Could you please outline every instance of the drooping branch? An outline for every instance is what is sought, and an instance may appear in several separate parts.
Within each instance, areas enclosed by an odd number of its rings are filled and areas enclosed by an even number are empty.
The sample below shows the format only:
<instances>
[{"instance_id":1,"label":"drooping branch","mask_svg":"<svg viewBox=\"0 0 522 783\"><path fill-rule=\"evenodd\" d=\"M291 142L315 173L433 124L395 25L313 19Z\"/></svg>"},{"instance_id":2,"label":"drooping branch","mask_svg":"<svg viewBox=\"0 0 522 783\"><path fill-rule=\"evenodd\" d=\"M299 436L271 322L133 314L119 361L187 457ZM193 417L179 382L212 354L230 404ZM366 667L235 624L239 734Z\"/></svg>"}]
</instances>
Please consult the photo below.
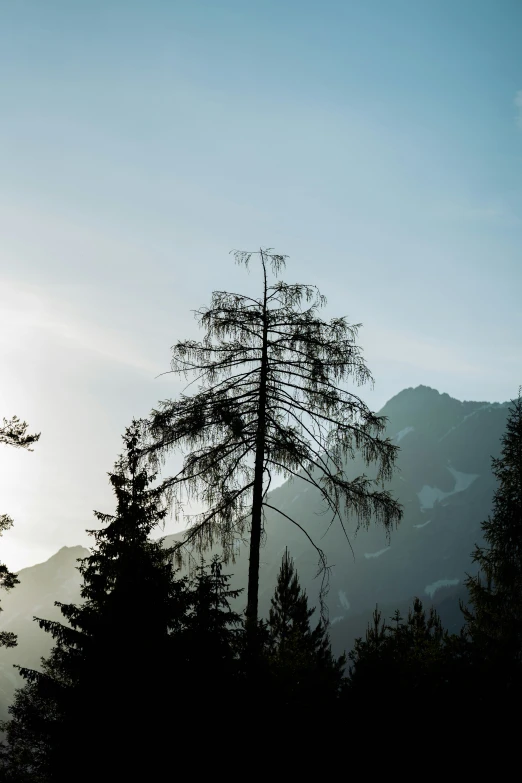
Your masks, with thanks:
<instances>
[{"instance_id":1,"label":"drooping branch","mask_svg":"<svg viewBox=\"0 0 522 783\"><path fill-rule=\"evenodd\" d=\"M399 448L383 437L387 420L371 412L359 396L345 386L350 379L358 385L374 381L355 342L360 324L350 325L344 317L322 322L319 311L327 302L315 286L266 281L269 268L277 276L285 265L285 257L263 250L258 253L263 277L262 295L258 299L224 291L214 292L210 307L195 311L196 320L205 331L203 342L183 341L173 346L172 371L184 376L196 376L199 387L194 397L165 403L151 415L149 439L143 454L153 461L175 448L189 452L180 471L163 484L181 504L181 493L208 505L208 511L193 516L195 527L189 529L189 539L203 545L211 539L214 524L226 552L234 535L243 535L248 516L246 503L250 502L251 535L249 587L249 617L257 616L258 551L262 526L261 517L274 471L286 477L298 476L317 489L333 522L338 520L349 542L343 516L353 514L366 526L373 514L387 530L401 519L401 507L382 486L390 477ZM346 461L353 458L358 450L367 465L378 463L375 480L363 475L350 481L345 470ZM236 262L248 268L253 254L235 251Z\"/></svg>"},{"instance_id":2,"label":"drooping branch","mask_svg":"<svg viewBox=\"0 0 522 783\"><path fill-rule=\"evenodd\" d=\"M324 551L320 549L305 529L294 519L276 507L268 503L264 502L264 507L269 508L288 520L294 525L301 530L318 554L320 565L316 576L322 576L321 587L319 593L320 609L321 619L327 626L328 622L328 608L325 601L328 588L330 571L332 566L328 565Z\"/></svg>"}]
</instances>

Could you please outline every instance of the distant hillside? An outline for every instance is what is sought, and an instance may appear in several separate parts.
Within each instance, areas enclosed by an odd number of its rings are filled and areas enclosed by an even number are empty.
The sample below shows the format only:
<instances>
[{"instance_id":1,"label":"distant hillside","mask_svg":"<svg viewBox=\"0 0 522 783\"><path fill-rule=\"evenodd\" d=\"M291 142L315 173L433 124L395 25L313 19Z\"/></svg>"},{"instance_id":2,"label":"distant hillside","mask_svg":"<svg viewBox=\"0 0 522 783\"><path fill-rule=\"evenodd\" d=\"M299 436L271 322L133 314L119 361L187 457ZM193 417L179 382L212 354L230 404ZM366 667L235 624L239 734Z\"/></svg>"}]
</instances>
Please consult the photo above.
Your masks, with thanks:
<instances>
[{"instance_id":1,"label":"distant hillside","mask_svg":"<svg viewBox=\"0 0 522 783\"><path fill-rule=\"evenodd\" d=\"M19 642L18 646L10 650L0 649L0 718L6 717L7 706L11 702L15 687L19 686L21 679L13 664L37 668L41 657L47 655L52 645L52 638L42 631L33 620L34 615L52 619L61 619L61 614L58 608L54 606L54 601L75 602L80 599L80 574L76 569L77 559L87 555L89 551L80 546L63 548L46 562L21 570L19 574L20 583L9 593L2 594L1 599L3 611L0 615L0 626L2 630L13 631L18 634Z\"/></svg>"},{"instance_id":2,"label":"distant hillside","mask_svg":"<svg viewBox=\"0 0 522 783\"><path fill-rule=\"evenodd\" d=\"M355 535L355 520L346 520L353 552L338 526L329 527L317 493L298 478L271 492L271 503L287 513L291 513L326 553L332 568L329 598L332 642L337 650L351 647L355 636L362 635L377 602L386 617L398 606L405 615L414 595L436 604L447 627L457 631L461 622L457 598L466 596L462 584L466 572L474 572L469 555L481 537L480 525L490 511L495 484L490 470L491 456L498 456L509 403L461 402L425 386L403 390L386 404L381 412L389 418L387 434L401 447L397 472L389 488L404 505L404 520L388 541L383 530L373 525ZM20 571L21 584L9 594L2 596L1 628L19 633L19 646L13 650L0 651L0 715L4 714L19 679L12 662L33 666L50 650L50 640L31 619L35 615L58 619L59 612L53 601L78 601L80 577L76 569L76 559L88 553L83 547L64 548L46 562ZM266 518L266 543L261 553L260 610L266 616L285 545L294 557L302 584L307 588L311 601L318 601L317 555L301 531L271 511ZM241 546L236 563L229 566L235 587L246 587L248 560L247 547ZM365 472L364 465L356 459L350 468L353 477ZM167 537L166 544L180 535Z\"/></svg>"}]
</instances>

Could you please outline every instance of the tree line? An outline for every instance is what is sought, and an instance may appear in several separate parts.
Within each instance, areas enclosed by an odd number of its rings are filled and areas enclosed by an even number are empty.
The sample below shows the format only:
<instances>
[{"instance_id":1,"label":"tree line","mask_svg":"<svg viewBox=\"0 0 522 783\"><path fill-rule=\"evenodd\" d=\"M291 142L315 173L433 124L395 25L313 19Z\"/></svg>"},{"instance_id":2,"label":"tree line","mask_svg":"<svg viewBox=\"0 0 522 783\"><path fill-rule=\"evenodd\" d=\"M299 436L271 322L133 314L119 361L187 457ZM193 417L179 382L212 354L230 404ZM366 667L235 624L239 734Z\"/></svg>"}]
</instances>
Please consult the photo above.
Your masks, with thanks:
<instances>
[{"instance_id":1,"label":"tree line","mask_svg":"<svg viewBox=\"0 0 522 783\"><path fill-rule=\"evenodd\" d=\"M120 779L156 778L173 763L168 751L174 733L178 747L198 754L200 769L235 744L254 753L259 749L259 726L267 717L272 730L338 724L347 710L389 712L398 701L420 712L463 702L489 708L518 698L522 649L522 403L520 391L510 410L501 456L492 466L498 482L493 514L483 525L485 544L472 554L480 569L477 577L468 577L469 606L462 606L466 625L458 636L445 631L436 612L415 599L408 616L383 619L377 607L367 633L345 657L332 655L324 603L329 567L324 554L312 537L323 582L317 621L288 550L283 558L268 618L258 617L259 556L264 534L264 509L276 509L284 524L301 524L273 505L269 491L274 476L301 478L319 491L332 524L343 526L348 515L354 515L362 526L375 521L389 531L401 521L402 509L386 488L399 448L382 436L387 423L345 386L351 378L358 386L372 380L356 342L357 328L342 317L323 322L319 312L326 302L314 286L290 285L278 279L286 258L263 249L257 255L262 276L261 296L255 298L232 292L214 291L210 307L196 311L197 322L206 331L202 341L180 341L173 347L172 370L198 384L195 393L160 403L147 419L133 421L123 436L123 452L109 476L117 502L114 515L98 513L91 554L78 564L83 579L80 604L59 604L64 622L34 618L54 640L54 648L39 670L20 669L26 685L17 691L6 725L1 769L6 782L90 780L97 774ZM152 537L169 510L181 511L186 500L199 502L205 510L191 519L185 540L168 548ZM232 603L241 591L231 590L229 568L237 539L249 543L249 568L245 614L239 614ZM357 451L375 469L375 477L348 478L349 463ZM181 467L174 476L161 476L162 460L172 449L186 453ZM23 425L11 444L27 447L37 440ZM204 552L218 541L223 555L205 563ZM248 266L255 254L235 253L237 263ZM16 575L4 577L5 588L15 587ZM189 559L189 572L179 569Z\"/></svg>"}]
</instances>

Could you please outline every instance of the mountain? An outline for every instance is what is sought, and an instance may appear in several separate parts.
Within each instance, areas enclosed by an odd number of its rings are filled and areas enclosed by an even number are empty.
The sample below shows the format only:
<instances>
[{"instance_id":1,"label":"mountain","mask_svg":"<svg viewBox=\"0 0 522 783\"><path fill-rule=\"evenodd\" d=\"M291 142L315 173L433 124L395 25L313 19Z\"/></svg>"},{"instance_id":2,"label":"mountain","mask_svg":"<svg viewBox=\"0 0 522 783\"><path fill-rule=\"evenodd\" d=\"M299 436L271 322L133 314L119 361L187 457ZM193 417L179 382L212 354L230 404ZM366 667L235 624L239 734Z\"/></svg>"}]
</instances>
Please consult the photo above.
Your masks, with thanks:
<instances>
[{"instance_id":1,"label":"mountain","mask_svg":"<svg viewBox=\"0 0 522 783\"><path fill-rule=\"evenodd\" d=\"M397 471L389 487L404 506L404 519L388 540L384 531L372 524L369 530L356 531L356 520L346 519L349 543L338 525L330 526L317 492L299 478L287 483L271 492L271 504L292 515L322 549L332 567L328 599L333 647L338 651L351 648L355 637L363 634L376 603L388 618L396 607L406 614L414 596L436 606L446 627L457 631L462 622L457 599L467 597L462 584L466 574L475 572L470 557L475 544L481 541L481 523L490 512L495 483L491 471L491 456L499 456L509 403L462 402L424 386L403 390L386 404L380 413L388 417L387 435L401 446ZM50 650L50 639L31 619L35 615L51 618L61 617L53 601L78 601L80 580L75 561L88 553L81 547L64 548L46 562L20 571L20 585L2 597L0 628L18 633L19 646L11 650L0 650L0 718L4 714L20 679L12 663L33 666ZM317 577L317 555L302 531L272 511L266 517L266 541L261 554L260 612L267 614L281 560L286 545L295 561L300 579L312 602L317 603L320 581ZM240 545L236 562L228 567L233 576L233 587L246 587L248 564L247 545ZM353 476L371 472L357 459L349 469ZM166 537L166 545L179 538L179 534Z\"/></svg>"},{"instance_id":2,"label":"mountain","mask_svg":"<svg viewBox=\"0 0 522 783\"><path fill-rule=\"evenodd\" d=\"M36 616L54 620L61 620L62 616L58 607L54 605L54 601L69 602L80 601L80 576L76 568L78 558L85 557L89 551L81 546L62 548L46 562L21 570L18 575L20 582L11 592L2 594L1 599L2 612L0 616L0 626L2 630L15 632L18 636L18 646L10 649L0 649L0 719L7 717L7 708L12 699L15 688L23 681L13 665L37 667L42 656L46 656L52 648L52 638L40 629L33 619Z\"/></svg>"},{"instance_id":3,"label":"mountain","mask_svg":"<svg viewBox=\"0 0 522 783\"><path fill-rule=\"evenodd\" d=\"M462 584L467 572L475 572L470 556L475 544L481 541L481 523L490 512L495 483L491 471L491 456L499 456L509 403L461 402L427 387L421 386L415 389L406 389L390 400L380 413L388 417L387 435L401 447L396 474L389 487L404 506L404 517L397 530L391 532L389 540L382 529L373 525L356 533L356 520L346 520L353 554L340 527L334 524L328 531L329 518L322 515L318 494L301 480L286 483L272 493L271 503L296 519L325 552L333 567L330 580L329 604L332 641L337 649L351 646L354 638L363 632L377 602L387 617L397 607L406 610L416 594L428 604L435 603L446 623L453 631L461 627L458 598L467 596ZM267 541L262 553L260 608L266 614L285 544L295 560L300 578L314 603L318 598L317 557L303 533L274 512L266 520ZM240 557L234 569L245 585L247 557ZM353 476L371 472L357 459L350 468Z\"/></svg>"}]
</instances>

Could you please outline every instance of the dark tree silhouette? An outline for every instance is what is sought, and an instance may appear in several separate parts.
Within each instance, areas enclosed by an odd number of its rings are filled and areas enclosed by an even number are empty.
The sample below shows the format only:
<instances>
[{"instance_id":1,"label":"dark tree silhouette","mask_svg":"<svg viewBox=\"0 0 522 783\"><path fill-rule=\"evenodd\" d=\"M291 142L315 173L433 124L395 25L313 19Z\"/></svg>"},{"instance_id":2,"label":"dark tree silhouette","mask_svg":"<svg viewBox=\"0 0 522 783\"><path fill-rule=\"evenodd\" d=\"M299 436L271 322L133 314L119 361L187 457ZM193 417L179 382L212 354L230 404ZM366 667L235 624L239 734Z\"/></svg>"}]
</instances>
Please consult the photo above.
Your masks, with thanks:
<instances>
[{"instance_id":1,"label":"dark tree silhouette","mask_svg":"<svg viewBox=\"0 0 522 783\"><path fill-rule=\"evenodd\" d=\"M3 423L0 427L0 444L6 445L16 448L20 448L32 451L31 446L39 440L41 434L27 434L28 424L15 416L8 420L3 419ZM0 563L0 588L7 590L12 589L19 581L16 575L8 569L5 564ZM12 632L0 631L0 647L14 647L17 643L16 635ZM9 515L5 514L0 514L0 536L4 532L12 527L13 521Z\"/></svg>"},{"instance_id":2,"label":"dark tree silhouette","mask_svg":"<svg viewBox=\"0 0 522 783\"><path fill-rule=\"evenodd\" d=\"M518 398L512 401L502 441L502 449L500 458L492 458L492 470L498 482L493 504L493 513L482 525L486 545L476 547L472 559L478 563L480 570L476 576L468 576L466 581L471 603L470 607L462 607L466 622L465 629L475 649L475 664L483 673L485 683L489 683L491 695L502 700L509 692L513 695L521 687L522 659L522 398L520 387Z\"/></svg>"},{"instance_id":3,"label":"dark tree silhouette","mask_svg":"<svg viewBox=\"0 0 522 783\"><path fill-rule=\"evenodd\" d=\"M6 564L0 563L0 588L9 591L19 582L17 575L10 571ZM10 648L16 646L17 642L16 634L8 631L0 631L0 647ZM13 525L13 519L4 513L0 517L0 536ZM0 606L0 612L4 610Z\"/></svg>"},{"instance_id":4,"label":"dark tree silhouette","mask_svg":"<svg viewBox=\"0 0 522 783\"><path fill-rule=\"evenodd\" d=\"M358 638L348 656L350 661L348 697L353 706L374 710L376 702L380 702L382 714L388 711L388 716L395 712L399 703L416 710L418 717L446 708L463 696L464 688L461 675L464 670L462 639L445 631L437 612L432 606L427 612L420 599L416 597L405 621L397 609L389 622L383 621L381 613L376 606L373 616L373 623L368 625L365 639Z\"/></svg>"},{"instance_id":5,"label":"dark tree silhouette","mask_svg":"<svg viewBox=\"0 0 522 783\"><path fill-rule=\"evenodd\" d=\"M286 550L282 562L271 606L267 627L267 653L277 706L276 713L289 718L289 712L296 716L316 719L322 708L333 706L341 690L346 656L335 659L332 653L326 624L320 619L314 628L309 624L316 608L309 607L306 593L300 586L293 561Z\"/></svg>"},{"instance_id":6,"label":"dark tree silhouette","mask_svg":"<svg viewBox=\"0 0 522 783\"><path fill-rule=\"evenodd\" d=\"M298 477L318 489L333 521L343 525L343 513L354 513L361 524L368 525L373 516L388 529L401 518L401 507L384 488L384 482L390 478L398 448L382 436L386 420L374 414L358 396L344 387L350 377L358 386L372 380L356 342L358 326L349 325L345 317L325 322L318 315L326 300L314 286L267 280L270 271L277 277L285 265L285 257L262 249L259 254L235 252L236 262L248 267L253 255L258 255L262 274L260 298L224 291L214 291L210 307L196 311L196 319L206 333L202 341L179 341L173 348L171 371L192 378L200 384L194 396L182 395L179 400L162 402L151 414L148 453L155 466L171 449L186 449L187 455L179 472L163 481L175 510L182 510L184 501L197 501L207 510L190 518L191 526L185 538L203 549L219 540L226 558L233 556L234 539L250 528L250 544L247 607L247 626L252 639L258 627L259 562L265 508L272 509L299 527L299 521L274 508L267 495L273 476ZM367 464L377 464L376 480L364 475L350 480L345 466L358 449ZM322 551L316 546L324 576L327 565Z\"/></svg>"},{"instance_id":7,"label":"dark tree silhouette","mask_svg":"<svg viewBox=\"0 0 522 783\"><path fill-rule=\"evenodd\" d=\"M104 527L93 531L95 546L90 556L80 561L79 569L83 577L82 604L59 604L66 623L38 619L39 626L54 637L55 646L39 671L21 668L21 673L28 683L17 694L9 711L12 717L7 726L9 766L37 780L70 781L81 771L82 779L91 780L102 772L104 778L131 779L145 769L154 778L164 761L150 750L164 735L166 714L170 711L175 689L175 678L167 676L170 669L182 671L187 658L183 635L190 603L186 580L175 578L172 551L148 537L165 516L166 510L160 489L151 486L154 476L140 467L138 463L140 423L135 421L124 436L125 454L118 462L110 478L117 500L116 515L95 514ZM153 680L153 672L164 673L164 681Z\"/></svg>"},{"instance_id":8,"label":"dark tree silhouette","mask_svg":"<svg viewBox=\"0 0 522 783\"><path fill-rule=\"evenodd\" d=\"M186 621L187 649L191 652L184 675L191 678L191 701L197 699L200 705L216 704L225 699L231 704L237 703L241 686L241 675L240 656L243 645L242 617L231 608L231 601L238 598L242 590L234 590L229 587L231 576L223 573L221 560L216 554L212 559L209 568L202 558L199 566L191 576L189 582L189 603L190 607Z\"/></svg>"},{"instance_id":9,"label":"dark tree silhouette","mask_svg":"<svg viewBox=\"0 0 522 783\"><path fill-rule=\"evenodd\" d=\"M24 420L23 422L16 416L8 420L4 418L3 423L0 427L0 444L8 445L17 448L23 448L32 451L31 446L38 441L40 437L40 433L36 434L28 434L27 430L29 425Z\"/></svg>"}]
</instances>

